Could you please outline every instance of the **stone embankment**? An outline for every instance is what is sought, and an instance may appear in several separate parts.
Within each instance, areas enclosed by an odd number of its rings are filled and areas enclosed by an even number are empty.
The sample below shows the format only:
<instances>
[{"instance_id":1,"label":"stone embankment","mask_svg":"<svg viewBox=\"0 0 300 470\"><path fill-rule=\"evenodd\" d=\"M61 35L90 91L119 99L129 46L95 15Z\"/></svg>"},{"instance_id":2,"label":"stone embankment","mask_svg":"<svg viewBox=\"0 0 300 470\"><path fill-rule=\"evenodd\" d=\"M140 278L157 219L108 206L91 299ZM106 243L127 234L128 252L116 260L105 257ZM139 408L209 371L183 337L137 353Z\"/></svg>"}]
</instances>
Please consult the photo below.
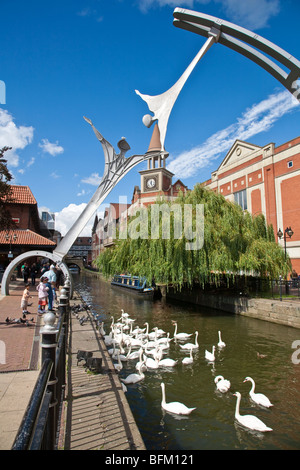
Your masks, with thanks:
<instances>
[{"instance_id":1,"label":"stone embankment","mask_svg":"<svg viewBox=\"0 0 300 470\"><path fill-rule=\"evenodd\" d=\"M300 300L282 300L284 301L270 299L239 297L220 295L214 295L204 294L199 291L187 291L175 292L171 290L167 293L167 298L174 299L185 302L192 303L217 310L221 310L226 312L263 320L300 329Z\"/></svg>"}]
</instances>

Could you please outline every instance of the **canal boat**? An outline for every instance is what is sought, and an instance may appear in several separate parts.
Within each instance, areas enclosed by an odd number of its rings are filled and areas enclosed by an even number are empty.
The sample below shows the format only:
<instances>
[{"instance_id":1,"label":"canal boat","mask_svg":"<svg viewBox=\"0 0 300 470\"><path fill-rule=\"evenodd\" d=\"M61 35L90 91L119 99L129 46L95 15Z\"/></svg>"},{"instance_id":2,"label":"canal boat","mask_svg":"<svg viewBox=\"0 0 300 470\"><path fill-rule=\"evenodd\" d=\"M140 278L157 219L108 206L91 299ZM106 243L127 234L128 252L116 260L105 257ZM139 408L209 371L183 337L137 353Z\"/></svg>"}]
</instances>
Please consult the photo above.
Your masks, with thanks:
<instances>
[{"instance_id":1,"label":"canal boat","mask_svg":"<svg viewBox=\"0 0 300 470\"><path fill-rule=\"evenodd\" d=\"M147 279L144 277L141 278L137 276L134 276L121 274L119 275L114 275L110 285L121 287L129 291L134 292L141 295L153 297L154 291L154 287L149 287L147 283Z\"/></svg>"}]
</instances>

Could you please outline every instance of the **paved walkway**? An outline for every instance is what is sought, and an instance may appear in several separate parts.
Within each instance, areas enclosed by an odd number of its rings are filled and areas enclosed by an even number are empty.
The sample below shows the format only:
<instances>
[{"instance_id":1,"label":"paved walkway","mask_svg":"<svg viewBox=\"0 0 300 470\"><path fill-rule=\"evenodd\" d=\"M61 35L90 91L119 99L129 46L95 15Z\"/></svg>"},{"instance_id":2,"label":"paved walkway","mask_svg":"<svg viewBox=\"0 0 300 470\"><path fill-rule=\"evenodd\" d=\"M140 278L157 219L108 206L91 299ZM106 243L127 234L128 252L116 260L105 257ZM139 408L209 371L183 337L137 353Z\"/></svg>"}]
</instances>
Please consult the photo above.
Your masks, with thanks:
<instances>
[{"instance_id":1,"label":"paved walkway","mask_svg":"<svg viewBox=\"0 0 300 470\"><path fill-rule=\"evenodd\" d=\"M111 359L90 315L85 314L89 319L81 326L75 315L71 314L69 342L67 398L64 405L59 443L59 449L72 450L146 450L130 409L117 374L114 369ZM22 315L20 303L24 286L22 280L11 283L9 296L0 297L0 450L10 450L28 404L39 373L40 361L40 329L43 324L41 317L37 316L37 292L33 286L31 289L33 301L28 318L33 319L28 326L18 323L6 323L6 318L19 319ZM88 373L80 362L77 366L77 349L93 351L93 357L102 358L103 370L101 374ZM75 298L70 303L81 303L80 299Z\"/></svg>"},{"instance_id":2,"label":"paved walkway","mask_svg":"<svg viewBox=\"0 0 300 470\"><path fill-rule=\"evenodd\" d=\"M68 362L69 384L67 405L64 415L64 425L65 429L63 446L65 450L145 450L144 444L130 409L119 379L105 345L96 328L91 315L84 313L88 320L81 326L75 315L71 313L71 330ZM91 351L94 357L102 358L103 373L95 374L86 371L82 362L77 365L77 350Z\"/></svg>"},{"instance_id":3,"label":"paved walkway","mask_svg":"<svg viewBox=\"0 0 300 470\"><path fill-rule=\"evenodd\" d=\"M20 306L22 293L25 286L21 280L11 283L9 296L0 296L0 450L9 450L13 443L29 401L39 373L39 333L41 320L37 313L37 308L38 302L35 287L30 287L33 297L33 303L29 311L34 312L27 317L35 320L28 325L17 323L7 324L5 320L8 316L13 319L18 319L23 316Z\"/></svg>"}]
</instances>

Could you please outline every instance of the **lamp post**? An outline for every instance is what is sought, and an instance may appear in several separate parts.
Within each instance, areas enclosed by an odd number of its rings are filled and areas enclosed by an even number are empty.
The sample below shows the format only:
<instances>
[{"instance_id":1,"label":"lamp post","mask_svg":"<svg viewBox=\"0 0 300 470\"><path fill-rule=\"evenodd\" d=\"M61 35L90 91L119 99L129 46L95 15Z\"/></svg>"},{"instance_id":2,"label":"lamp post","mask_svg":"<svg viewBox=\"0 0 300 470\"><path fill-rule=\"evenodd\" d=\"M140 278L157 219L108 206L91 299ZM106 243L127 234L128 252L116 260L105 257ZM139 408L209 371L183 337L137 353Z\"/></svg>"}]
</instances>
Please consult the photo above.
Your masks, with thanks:
<instances>
[{"instance_id":1,"label":"lamp post","mask_svg":"<svg viewBox=\"0 0 300 470\"><path fill-rule=\"evenodd\" d=\"M17 238L18 238L16 234L17 233L10 234L8 231L5 236L6 241L10 243L10 247L8 255L8 258L11 259L13 258L12 247L12 243L16 242Z\"/></svg>"},{"instance_id":2,"label":"lamp post","mask_svg":"<svg viewBox=\"0 0 300 470\"><path fill-rule=\"evenodd\" d=\"M292 237L294 232L293 231L290 226L285 229L283 233L279 227L279 229L277 233L277 236L281 239L283 235L284 239L284 243L285 259L286 261L287 257L286 245L287 235L290 239ZM289 292L287 278L286 281L286 295Z\"/></svg>"},{"instance_id":3,"label":"lamp post","mask_svg":"<svg viewBox=\"0 0 300 470\"><path fill-rule=\"evenodd\" d=\"M283 233L280 228L279 231L278 229L277 236L281 239L283 235L284 237L284 242L285 256L285 260L287 256L286 248L286 245L287 235L290 239L292 237L294 232L293 231L291 228L292 227L287 227Z\"/></svg>"}]
</instances>

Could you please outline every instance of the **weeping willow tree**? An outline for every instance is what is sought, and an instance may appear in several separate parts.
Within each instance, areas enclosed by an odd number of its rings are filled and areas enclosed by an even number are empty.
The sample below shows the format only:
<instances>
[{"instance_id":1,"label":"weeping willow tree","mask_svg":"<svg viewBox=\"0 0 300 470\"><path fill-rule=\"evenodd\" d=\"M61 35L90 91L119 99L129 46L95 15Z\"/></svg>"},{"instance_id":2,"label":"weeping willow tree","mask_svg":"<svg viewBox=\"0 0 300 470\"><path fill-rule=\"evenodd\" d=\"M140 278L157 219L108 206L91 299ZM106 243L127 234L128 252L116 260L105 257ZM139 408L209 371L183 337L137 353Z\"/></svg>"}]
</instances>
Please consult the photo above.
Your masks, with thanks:
<instances>
[{"instance_id":1,"label":"weeping willow tree","mask_svg":"<svg viewBox=\"0 0 300 470\"><path fill-rule=\"evenodd\" d=\"M276 278L289 272L291 265L289 259L285 260L284 250L276 243L272 226L268 226L263 215L253 216L247 212L243 211L239 205L229 202L220 194L204 188L200 185L196 185L194 190L185 195L180 194L176 201L176 206L181 208L182 215L186 206L192 207L192 233L197 233L197 206L202 205L204 209L203 230L203 243L199 249L187 249L191 241L186 231L182 230L181 237L175 236L177 219L170 209L170 237L164 237L164 218L160 217L158 229L159 236L154 238L151 216L151 205L146 210L146 236L140 220L137 215L128 221L128 232L131 224L136 228L140 223L140 236L133 237L129 236L125 239L117 239L114 246L103 251L97 259L97 266L106 277L118 273L128 273L132 275L145 276L150 280L154 278L157 283L172 285L180 289L184 285L192 286L196 282L202 284L213 281L217 284L220 277L232 278L241 273L245 273ZM157 200L158 205L167 204L162 200ZM168 203L171 209L172 204Z\"/></svg>"}]
</instances>

